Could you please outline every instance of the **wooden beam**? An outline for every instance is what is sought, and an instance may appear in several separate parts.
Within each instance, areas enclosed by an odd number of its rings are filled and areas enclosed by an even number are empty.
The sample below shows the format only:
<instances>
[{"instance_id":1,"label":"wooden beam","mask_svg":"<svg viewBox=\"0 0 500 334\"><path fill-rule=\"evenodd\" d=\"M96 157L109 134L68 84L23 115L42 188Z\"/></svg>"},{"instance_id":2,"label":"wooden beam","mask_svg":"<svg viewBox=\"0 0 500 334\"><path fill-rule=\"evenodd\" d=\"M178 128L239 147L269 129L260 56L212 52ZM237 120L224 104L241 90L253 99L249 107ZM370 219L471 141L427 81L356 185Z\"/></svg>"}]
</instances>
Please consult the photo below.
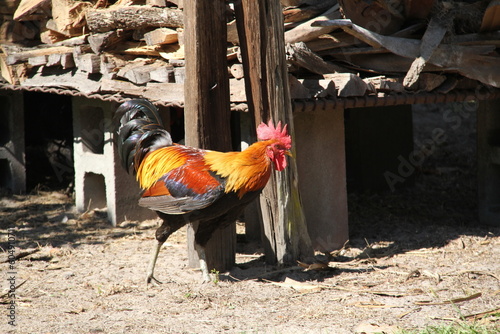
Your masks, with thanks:
<instances>
[{"instance_id":1,"label":"wooden beam","mask_svg":"<svg viewBox=\"0 0 500 334\"><path fill-rule=\"evenodd\" d=\"M227 30L225 18L226 4L224 0L207 1L203 0L193 0L184 2L185 22L186 76L185 85L185 120L186 144L191 146L222 151L231 151L229 92L229 86L226 55L227 49ZM227 270L235 264L235 254L236 234L235 223L228 227L215 232L205 248L207 260L208 269ZM188 229L188 251L190 266L199 267L198 255L194 248L194 232L197 226L193 223Z\"/></svg>"}]
</instances>

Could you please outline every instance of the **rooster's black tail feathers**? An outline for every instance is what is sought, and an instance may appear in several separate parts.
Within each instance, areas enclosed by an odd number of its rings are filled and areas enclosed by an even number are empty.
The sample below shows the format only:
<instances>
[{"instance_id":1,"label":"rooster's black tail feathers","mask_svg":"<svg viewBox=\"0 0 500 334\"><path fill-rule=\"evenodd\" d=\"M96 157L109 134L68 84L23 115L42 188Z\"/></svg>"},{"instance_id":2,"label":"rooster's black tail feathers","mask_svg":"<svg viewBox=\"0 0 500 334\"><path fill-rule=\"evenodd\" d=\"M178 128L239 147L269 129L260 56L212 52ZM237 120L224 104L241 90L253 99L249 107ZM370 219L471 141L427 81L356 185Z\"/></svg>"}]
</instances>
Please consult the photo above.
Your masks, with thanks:
<instances>
[{"instance_id":1,"label":"rooster's black tail feathers","mask_svg":"<svg viewBox=\"0 0 500 334\"><path fill-rule=\"evenodd\" d=\"M135 99L122 103L116 111L116 117L120 119L120 123L117 133L118 134L117 143L118 149L123 167L129 172L134 172L141 162L144 157L150 152L158 148L172 145L172 140L170 134L164 129L163 124L157 109L152 103L144 99Z\"/></svg>"}]
</instances>

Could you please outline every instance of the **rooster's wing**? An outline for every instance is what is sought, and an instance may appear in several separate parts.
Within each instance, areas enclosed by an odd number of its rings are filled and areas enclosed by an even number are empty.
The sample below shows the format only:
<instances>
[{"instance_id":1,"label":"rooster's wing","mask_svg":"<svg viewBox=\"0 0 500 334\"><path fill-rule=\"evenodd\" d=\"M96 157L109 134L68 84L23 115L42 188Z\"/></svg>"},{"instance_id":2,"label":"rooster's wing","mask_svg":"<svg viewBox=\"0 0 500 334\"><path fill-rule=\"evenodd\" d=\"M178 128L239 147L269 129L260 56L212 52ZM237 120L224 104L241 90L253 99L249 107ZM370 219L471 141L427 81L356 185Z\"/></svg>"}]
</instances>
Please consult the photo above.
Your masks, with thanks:
<instances>
[{"instance_id":1,"label":"rooster's wing","mask_svg":"<svg viewBox=\"0 0 500 334\"><path fill-rule=\"evenodd\" d=\"M225 183L225 179L218 176L209 169L203 158L205 151L180 145L172 147L165 151L158 163L165 161L172 161L168 158L178 159L179 154L182 154L183 160L183 164L179 166L163 164L163 173L152 186L145 191L139 201L139 205L155 211L159 211L167 214L176 215L185 214L190 212L208 207L218 199L224 195Z\"/></svg>"}]
</instances>

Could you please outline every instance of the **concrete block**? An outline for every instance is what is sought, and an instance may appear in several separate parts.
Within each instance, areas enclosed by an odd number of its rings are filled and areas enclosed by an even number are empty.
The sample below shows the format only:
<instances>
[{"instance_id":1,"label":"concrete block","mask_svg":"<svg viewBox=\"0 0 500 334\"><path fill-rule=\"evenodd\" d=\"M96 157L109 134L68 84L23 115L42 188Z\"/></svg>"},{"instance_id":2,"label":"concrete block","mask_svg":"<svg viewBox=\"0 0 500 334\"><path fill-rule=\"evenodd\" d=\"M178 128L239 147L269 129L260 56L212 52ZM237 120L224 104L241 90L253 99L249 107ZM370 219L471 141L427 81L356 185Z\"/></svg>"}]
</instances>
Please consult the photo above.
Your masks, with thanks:
<instances>
[{"instance_id":1,"label":"concrete block","mask_svg":"<svg viewBox=\"0 0 500 334\"><path fill-rule=\"evenodd\" d=\"M20 194L26 192L25 148L24 131L24 116L23 93L14 91L0 91L0 188L5 188L15 194Z\"/></svg>"},{"instance_id":2,"label":"concrete block","mask_svg":"<svg viewBox=\"0 0 500 334\"><path fill-rule=\"evenodd\" d=\"M341 248L348 239L348 221L345 152L344 119L344 109L339 109L307 113L298 113L294 115L296 153L300 192L309 233L314 249L321 251L332 251Z\"/></svg>"},{"instance_id":3,"label":"concrete block","mask_svg":"<svg viewBox=\"0 0 500 334\"><path fill-rule=\"evenodd\" d=\"M125 220L141 220L155 218L155 212L138 206L137 202L140 196L140 189L134 176L127 174L121 165L116 147L113 140L115 126L112 121L117 104L100 100L72 97L74 145L75 194L76 207L81 212L90 209L107 207L108 218L114 226Z\"/></svg>"}]
</instances>

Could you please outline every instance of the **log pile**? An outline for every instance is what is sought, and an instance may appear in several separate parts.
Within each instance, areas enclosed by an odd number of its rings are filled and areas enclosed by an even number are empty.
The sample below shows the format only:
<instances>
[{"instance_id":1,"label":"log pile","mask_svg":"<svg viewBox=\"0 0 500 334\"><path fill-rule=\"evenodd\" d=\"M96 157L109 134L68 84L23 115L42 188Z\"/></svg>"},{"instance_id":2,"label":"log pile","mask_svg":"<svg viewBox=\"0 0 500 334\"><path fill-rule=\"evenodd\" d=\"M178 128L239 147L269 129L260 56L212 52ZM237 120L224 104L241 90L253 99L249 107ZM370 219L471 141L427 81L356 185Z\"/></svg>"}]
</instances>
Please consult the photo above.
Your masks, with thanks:
<instances>
[{"instance_id":1,"label":"log pile","mask_svg":"<svg viewBox=\"0 0 500 334\"><path fill-rule=\"evenodd\" d=\"M347 0L282 0L287 58L289 65L291 94L294 99L329 98L416 92L422 91L446 93L454 89L473 88L481 84L498 88L500 84L500 56L497 51L500 44L500 0L459 1L443 0L373 0L369 1ZM184 76L183 13L182 0L119 0L115 1L93 0L4 0L0 6L0 67L3 83L28 87L59 87L86 93L111 93L127 97L142 96L162 103L175 101L182 105ZM236 25L238 12L228 5L228 69L231 79L231 102L238 103L246 101L243 78L245 74L239 55L238 36Z\"/></svg>"}]
</instances>

